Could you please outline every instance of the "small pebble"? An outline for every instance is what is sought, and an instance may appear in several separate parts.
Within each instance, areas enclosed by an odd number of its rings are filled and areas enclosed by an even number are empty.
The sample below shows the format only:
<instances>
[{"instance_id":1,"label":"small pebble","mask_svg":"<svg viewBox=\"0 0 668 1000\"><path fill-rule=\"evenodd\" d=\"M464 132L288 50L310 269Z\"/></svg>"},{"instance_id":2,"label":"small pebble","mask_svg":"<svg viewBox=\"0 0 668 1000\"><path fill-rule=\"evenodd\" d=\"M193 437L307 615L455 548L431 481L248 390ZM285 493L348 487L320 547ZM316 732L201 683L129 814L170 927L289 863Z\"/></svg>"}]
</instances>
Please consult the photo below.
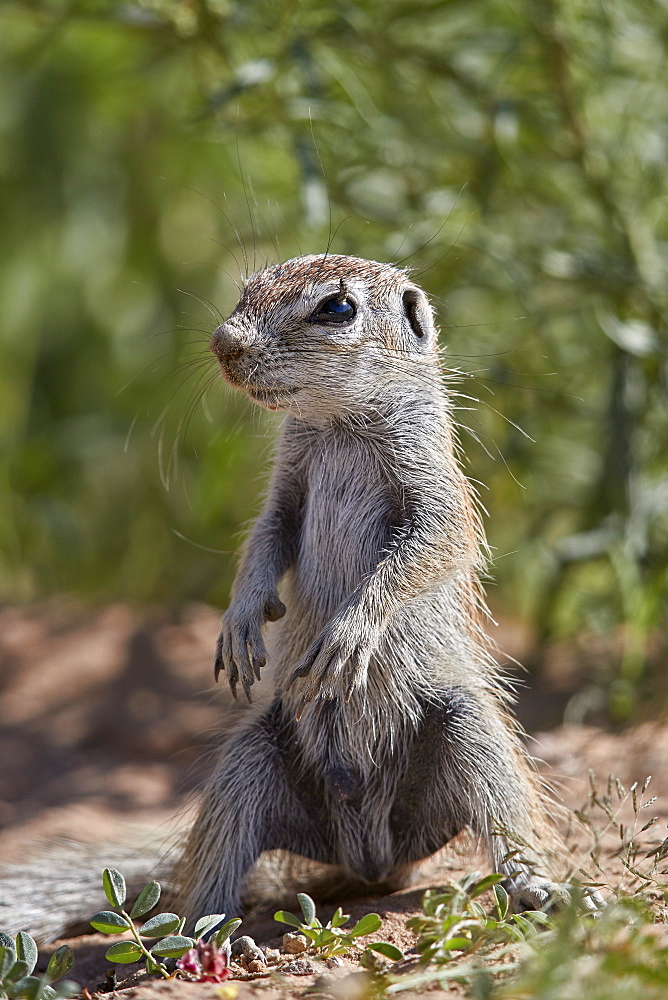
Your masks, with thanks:
<instances>
[{"instance_id":1,"label":"small pebble","mask_svg":"<svg viewBox=\"0 0 668 1000\"><path fill-rule=\"evenodd\" d=\"M333 956L325 960L328 968L333 969L341 967L346 967L343 959L337 956Z\"/></svg>"},{"instance_id":2,"label":"small pebble","mask_svg":"<svg viewBox=\"0 0 668 1000\"><path fill-rule=\"evenodd\" d=\"M306 937L300 933L289 932L283 935L283 951L289 954L301 954L308 949L309 943Z\"/></svg>"},{"instance_id":3,"label":"small pebble","mask_svg":"<svg viewBox=\"0 0 668 1000\"><path fill-rule=\"evenodd\" d=\"M316 971L311 962L303 959L296 959L283 966L280 971L285 974L294 975L311 975Z\"/></svg>"},{"instance_id":4,"label":"small pebble","mask_svg":"<svg viewBox=\"0 0 668 1000\"><path fill-rule=\"evenodd\" d=\"M255 960L246 963L248 972L253 973L262 973L266 971L266 967L263 961Z\"/></svg>"},{"instance_id":5,"label":"small pebble","mask_svg":"<svg viewBox=\"0 0 668 1000\"><path fill-rule=\"evenodd\" d=\"M267 948L264 948L264 952L265 960L267 964L276 964L280 959L280 951L277 949Z\"/></svg>"},{"instance_id":6,"label":"small pebble","mask_svg":"<svg viewBox=\"0 0 668 1000\"><path fill-rule=\"evenodd\" d=\"M231 952L232 956L241 956L248 961L261 961L264 965L264 955L251 936L242 936L234 941L231 946Z\"/></svg>"}]
</instances>

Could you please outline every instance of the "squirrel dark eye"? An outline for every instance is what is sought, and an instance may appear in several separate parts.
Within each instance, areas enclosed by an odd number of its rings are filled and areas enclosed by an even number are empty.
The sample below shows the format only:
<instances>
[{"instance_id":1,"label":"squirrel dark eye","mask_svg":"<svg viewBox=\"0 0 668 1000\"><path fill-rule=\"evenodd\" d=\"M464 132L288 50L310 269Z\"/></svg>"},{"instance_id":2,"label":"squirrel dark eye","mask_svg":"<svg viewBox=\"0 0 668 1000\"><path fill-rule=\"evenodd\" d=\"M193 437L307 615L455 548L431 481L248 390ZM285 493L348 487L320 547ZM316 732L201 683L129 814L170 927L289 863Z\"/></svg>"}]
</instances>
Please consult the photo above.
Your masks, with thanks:
<instances>
[{"instance_id":1,"label":"squirrel dark eye","mask_svg":"<svg viewBox=\"0 0 668 1000\"><path fill-rule=\"evenodd\" d=\"M353 319L356 314L355 306L351 302L346 299L342 300L336 297L332 297L320 303L310 318L310 322L325 324L341 324L349 322Z\"/></svg>"}]
</instances>

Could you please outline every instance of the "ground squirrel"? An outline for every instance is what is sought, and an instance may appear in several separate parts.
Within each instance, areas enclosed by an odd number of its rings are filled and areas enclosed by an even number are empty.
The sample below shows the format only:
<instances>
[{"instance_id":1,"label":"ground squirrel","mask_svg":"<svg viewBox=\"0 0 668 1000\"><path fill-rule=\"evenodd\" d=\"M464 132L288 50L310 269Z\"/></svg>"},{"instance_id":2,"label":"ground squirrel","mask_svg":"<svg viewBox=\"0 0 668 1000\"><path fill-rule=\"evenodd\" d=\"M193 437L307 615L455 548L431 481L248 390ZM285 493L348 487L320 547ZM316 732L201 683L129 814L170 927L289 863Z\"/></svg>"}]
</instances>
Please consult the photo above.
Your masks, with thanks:
<instances>
[{"instance_id":1,"label":"ground squirrel","mask_svg":"<svg viewBox=\"0 0 668 1000\"><path fill-rule=\"evenodd\" d=\"M236 697L239 686L248 698L264 670L273 672L273 695L247 711L225 741L209 781L178 872L188 915L239 911L242 881L264 850L281 849L338 867L342 877L395 888L408 882L416 866L467 826L487 842L493 868L505 874L517 907L540 907L556 891L551 853L558 842L547 818L541 790L507 709L508 694L481 627L484 537L470 487L458 464L447 373L440 370L435 324L427 297L402 268L352 257L326 254L300 257L253 274L244 284L235 312L212 334L211 347L226 380L262 406L285 413L265 504L247 539L218 641L214 673L225 675Z\"/></svg>"},{"instance_id":2,"label":"ground squirrel","mask_svg":"<svg viewBox=\"0 0 668 1000\"><path fill-rule=\"evenodd\" d=\"M418 864L468 826L487 844L493 869L503 872L516 908L539 908L565 892L558 884L566 856L550 822L543 793L507 708L508 692L481 625L485 605L480 586L485 544L471 489L458 464L447 369L440 369L434 320L427 297L401 268L351 257L326 254L301 257L262 271L246 280L236 310L212 335L211 347L228 382L268 409L286 411L265 504L247 539L218 642L215 670L249 698L263 671L273 673L273 694L258 697L227 732L173 879L191 926L204 913L239 913L244 881L262 852L279 849L334 867L329 883L353 882L379 891L409 884ZM81 867L75 885L61 863L42 866L38 904L25 909L36 875L34 867L13 869L0 888L0 919L5 929L31 928L43 938L55 937L99 896L99 872L88 858L88 873ZM142 863L128 850L122 866L137 884Z\"/></svg>"}]
</instances>

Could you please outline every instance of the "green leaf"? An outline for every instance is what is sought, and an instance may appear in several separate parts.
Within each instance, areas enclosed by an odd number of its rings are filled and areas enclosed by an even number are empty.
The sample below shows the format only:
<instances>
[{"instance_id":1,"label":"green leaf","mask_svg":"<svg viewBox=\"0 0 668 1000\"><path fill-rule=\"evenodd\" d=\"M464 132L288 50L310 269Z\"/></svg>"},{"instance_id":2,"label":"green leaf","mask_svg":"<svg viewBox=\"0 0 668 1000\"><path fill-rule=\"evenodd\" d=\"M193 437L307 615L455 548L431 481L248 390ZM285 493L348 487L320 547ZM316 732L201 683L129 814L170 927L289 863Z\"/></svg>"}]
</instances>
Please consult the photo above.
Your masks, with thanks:
<instances>
[{"instance_id":1,"label":"green leaf","mask_svg":"<svg viewBox=\"0 0 668 1000\"><path fill-rule=\"evenodd\" d=\"M379 929L382 923L381 919L377 913L370 913L361 918L348 933L352 937L364 936L373 933Z\"/></svg>"},{"instance_id":2,"label":"green leaf","mask_svg":"<svg viewBox=\"0 0 668 1000\"><path fill-rule=\"evenodd\" d=\"M46 972L48 978L52 982L63 978L70 970L74 962L75 957L71 948L66 945L62 945L51 955Z\"/></svg>"},{"instance_id":3,"label":"green leaf","mask_svg":"<svg viewBox=\"0 0 668 1000\"><path fill-rule=\"evenodd\" d=\"M107 959L115 963L128 964L136 962L141 959L143 953L140 948L135 942L129 941L122 941L113 945L106 951L105 956Z\"/></svg>"},{"instance_id":4,"label":"green leaf","mask_svg":"<svg viewBox=\"0 0 668 1000\"><path fill-rule=\"evenodd\" d=\"M332 943L327 949L326 955L329 957L343 954L352 947L354 947L354 943L348 937L343 939L339 939L336 943Z\"/></svg>"},{"instance_id":5,"label":"green leaf","mask_svg":"<svg viewBox=\"0 0 668 1000\"><path fill-rule=\"evenodd\" d=\"M367 948L374 951L395 962L404 958L403 952L399 948L392 944L387 942L375 942L368 945Z\"/></svg>"},{"instance_id":6,"label":"green leaf","mask_svg":"<svg viewBox=\"0 0 668 1000\"><path fill-rule=\"evenodd\" d=\"M242 923L242 918L232 918L225 923L217 932L215 936L215 942L218 947L221 947L225 942L236 930Z\"/></svg>"},{"instance_id":7,"label":"green leaf","mask_svg":"<svg viewBox=\"0 0 668 1000\"><path fill-rule=\"evenodd\" d=\"M302 921L300 920L294 915L288 911L278 910L274 915L274 920L298 928L302 928Z\"/></svg>"},{"instance_id":8,"label":"green leaf","mask_svg":"<svg viewBox=\"0 0 668 1000\"><path fill-rule=\"evenodd\" d=\"M16 960L16 953L14 947L14 942L12 941L11 946L4 945L0 945L0 980L4 979L6 974L13 966Z\"/></svg>"},{"instance_id":9,"label":"green leaf","mask_svg":"<svg viewBox=\"0 0 668 1000\"><path fill-rule=\"evenodd\" d=\"M319 928L310 928L302 926L301 925L300 930L301 934L308 938L314 944L318 945L323 931Z\"/></svg>"},{"instance_id":10,"label":"green leaf","mask_svg":"<svg viewBox=\"0 0 668 1000\"><path fill-rule=\"evenodd\" d=\"M332 942L340 939L340 935L336 934L333 930L326 928L314 930L317 936L316 941L318 947L324 947ZM310 928L305 930L311 930Z\"/></svg>"},{"instance_id":11,"label":"green leaf","mask_svg":"<svg viewBox=\"0 0 668 1000\"><path fill-rule=\"evenodd\" d=\"M17 983L16 987L21 986L20 993L14 994L28 1000L39 1000L48 984L46 976L42 975L40 976L29 976Z\"/></svg>"},{"instance_id":12,"label":"green leaf","mask_svg":"<svg viewBox=\"0 0 668 1000\"><path fill-rule=\"evenodd\" d=\"M316 916L316 907L312 898L307 893L298 893L297 898L304 917L305 922L308 926L312 925Z\"/></svg>"},{"instance_id":13,"label":"green leaf","mask_svg":"<svg viewBox=\"0 0 668 1000\"><path fill-rule=\"evenodd\" d=\"M126 898L126 887L124 878L118 871L112 868L105 868L102 876L104 891L108 901L113 906L119 908L123 906Z\"/></svg>"},{"instance_id":14,"label":"green leaf","mask_svg":"<svg viewBox=\"0 0 668 1000\"><path fill-rule=\"evenodd\" d=\"M532 913L536 911L527 911L522 914L513 914L512 919L513 921L521 931L524 938L529 938L534 937L537 933L537 929L531 920L527 919L528 913Z\"/></svg>"},{"instance_id":15,"label":"green leaf","mask_svg":"<svg viewBox=\"0 0 668 1000\"><path fill-rule=\"evenodd\" d=\"M27 963L28 967L28 976L32 973L36 964L38 956L38 950L35 942L31 935L21 930L17 935L16 940L16 947L17 957Z\"/></svg>"},{"instance_id":16,"label":"green leaf","mask_svg":"<svg viewBox=\"0 0 668 1000\"><path fill-rule=\"evenodd\" d=\"M0 947L9 948L16 951L16 945L14 939L5 932L0 931Z\"/></svg>"},{"instance_id":17,"label":"green leaf","mask_svg":"<svg viewBox=\"0 0 668 1000\"><path fill-rule=\"evenodd\" d=\"M504 920L507 915L509 907L509 894L501 884L495 884L493 888L497 911L500 919Z\"/></svg>"},{"instance_id":18,"label":"green leaf","mask_svg":"<svg viewBox=\"0 0 668 1000\"><path fill-rule=\"evenodd\" d=\"M470 873L459 881L458 885L454 887L456 892L462 891L466 894L470 894L480 880L480 872L476 871Z\"/></svg>"},{"instance_id":19,"label":"green leaf","mask_svg":"<svg viewBox=\"0 0 668 1000\"><path fill-rule=\"evenodd\" d=\"M439 947L445 950L465 950L469 948L472 943L470 939L459 936L455 936L440 943Z\"/></svg>"},{"instance_id":20,"label":"green leaf","mask_svg":"<svg viewBox=\"0 0 668 1000\"><path fill-rule=\"evenodd\" d=\"M335 912L330 921L331 926L337 928L343 926L350 919L349 915L343 914L341 906Z\"/></svg>"},{"instance_id":21,"label":"green leaf","mask_svg":"<svg viewBox=\"0 0 668 1000\"><path fill-rule=\"evenodd\" d=\"M3 976L0 979L6 983L15 983L29 974L29 968L28 963L23 960L16 960L7 973Z\"/></svg>"},{"instance_id":22,"label":"green leaf","mask_svg":"<svg viewBox=\"0 0 668 1000\"><path fill-rule=\"evenodd\" d=\"M493 873L479 880L470 890L470 896L472 899L486 891L501 882L506 877L502 874L498 873Z\"/></svg>"},{"instance_id":23,"label":"green leaf","mask_svg":"<svg viewBox=\"0 0 668 1000\"><path fill-rule=\"evenodd\" d=\"M156 905L160 898L161 892L160 884L156 881L151 881L141 891L130 913L131 918L141 917L149 911Z\"/></svg>"},{"instance_id":24,"label":"green leaf","mask_svg":"<svg viewBox=\"0 0 668 1000\"><path fill-rule=\"evenodd\" d=\"M204 936L226 918L224 913L222 914L212 914L204 916L197 921L194 928L194 937L197 939Z\"/></svg>"},{"instance_id":25,"label":"green leaf","mask_svg":"<svg viewBox=\"0 0 668 1000\"><path fill-rule=\"evenodd\" d=\"M159 937L171 934L179 928L182 919L176 914L167 912L158 914L147 921L143 926L140 932L141 936L152 937Z\"/></svg>"},{"instance_id":26,"label":"green leaf","mask_svg":"<svg viewBox=\"0 0 668 1000\"><path fill-rule=\"evenodd\" d=\"M195 941L189 937L177 935L173 935L165 938L157 944L152 947L151 954L163 957L169 957L178 958L195 945Z\"/></svg>"},{"instance_id":27,"label":"green leaf","mask_svg":"<svg viewBox=\"0 0 668 1000\"><path fill-rule=\"evenodd\" d=\"M128 930L129 924L126 918L119 914L113 911L100 911L91 918L90 923L94 929L104 934L113 935L122 933Z\"/></svg>"}]
</instances>

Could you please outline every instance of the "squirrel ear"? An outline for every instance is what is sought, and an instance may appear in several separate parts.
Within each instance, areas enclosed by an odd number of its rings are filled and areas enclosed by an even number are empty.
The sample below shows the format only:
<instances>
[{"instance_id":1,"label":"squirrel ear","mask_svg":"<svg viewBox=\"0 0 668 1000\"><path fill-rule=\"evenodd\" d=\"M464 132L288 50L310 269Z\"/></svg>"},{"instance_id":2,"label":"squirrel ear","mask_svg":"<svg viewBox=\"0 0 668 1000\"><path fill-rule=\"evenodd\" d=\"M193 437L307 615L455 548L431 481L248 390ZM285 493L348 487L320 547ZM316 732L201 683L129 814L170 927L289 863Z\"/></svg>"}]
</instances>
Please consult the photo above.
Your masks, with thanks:
<instances>
[{"instance_id":1,"label":"squirrel ear","mask_svg":"<svg viewBox=\"0 0 668 1000\"><path fill-rule=\"evenodd\" d=\"M434 335L434 325L431 310L426 297L422 291L416 288L409 288L404 291L402 298L404 313L416 339L425 342L430 342Z\"/></svg>"}]
</instances>

